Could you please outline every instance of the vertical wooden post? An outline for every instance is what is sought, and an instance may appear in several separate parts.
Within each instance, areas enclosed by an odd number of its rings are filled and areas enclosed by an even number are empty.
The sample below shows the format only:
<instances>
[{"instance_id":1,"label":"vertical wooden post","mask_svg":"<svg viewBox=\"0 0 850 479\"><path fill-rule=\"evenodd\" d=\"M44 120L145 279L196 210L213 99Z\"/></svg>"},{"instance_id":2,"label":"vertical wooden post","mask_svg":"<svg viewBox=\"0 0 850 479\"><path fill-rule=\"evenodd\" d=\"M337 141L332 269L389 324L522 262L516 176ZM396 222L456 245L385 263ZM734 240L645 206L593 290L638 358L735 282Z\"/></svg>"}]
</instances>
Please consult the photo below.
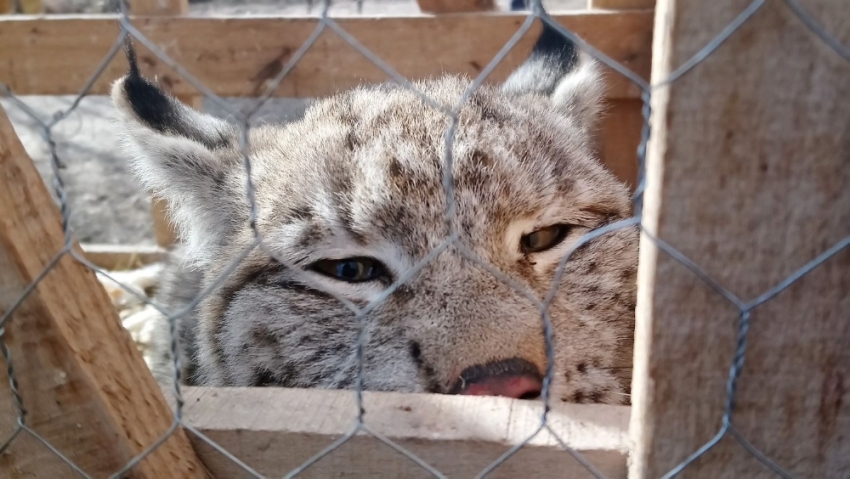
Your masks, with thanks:
<instances>
[{"instance_id":1,"label":"vertical wooden post","mask_svg":"<svg viewBox=\"0 0 850 479\"><path fill-rule=\"evenodd\" d=\"M188 13L189 9L188 0L130 0L131 13L135 15L183 15ZM152 218L157 244L164 247L172 245L178 238L173 226L169 220L167 201L154 196L151 200ZM178 99L192 108L201 109L203 105L203 95L177 95ZM167 89L166 85L160 86Z\"/></svg>"},{"instance_id":2,"label":"vertical wooden post","mask_svg":"<svg viewBox=\"0 0 850 479\"><path fill-rule=\"evenodd\" d=\"M65 254L7 321L3 338L11 355L26 413L25 423L78 466L94 477L103 477L116 472L164 434L173 422L172 413L159 388L93 272ZM7 311L64 246L60 215L40 176L24 150L4 112L0 107L0 212L0 315ZM177 429L171 437L134 468L130 478L205 477L205 472L182 429ZM22 432L0 459L0 468L22 477L69 477L70 471L55 454ZM11 434L17 411L12 402L9 381L4 372L0 385L0 434Z\"/></svg>"},{"instance_id":3,"label":"vertical wooden post","mask_svg":"<svg viewBox=\"0 0 850 479\"><path fill-rule=\"evenodd\" d=\"M0 14L14 14L14 0L0 0Z\"/></svg>"},{"instance_id":4,"label":"vertical wooden post","mask_svg":"<svg viewBox=\"0 0 850 479\"><path fill-rule=\"evenodd\" d=\"M647 231L674 246L720 284L747 302L758 297L850 235L850 165L847 133L850 129L850 65L803 25L782 2L769 2L696 68L655 94L644 220ZM796 477L850 477L850 248L845 248L778 295L751 311L744 366L737 387L732 425L752 446ZM729 371L737 346L740 322L738 310L644 236L641 246L633 395L631 478L660 478L706 444L721 430ZM660 0L657 9L652 78L659 82L707 44L749 1ZM680 477L777 477L729 434L691 464ZM839 42L850 45L850 31L845 0L826 0L805 5Z\"/></svg>"}]
</instances>

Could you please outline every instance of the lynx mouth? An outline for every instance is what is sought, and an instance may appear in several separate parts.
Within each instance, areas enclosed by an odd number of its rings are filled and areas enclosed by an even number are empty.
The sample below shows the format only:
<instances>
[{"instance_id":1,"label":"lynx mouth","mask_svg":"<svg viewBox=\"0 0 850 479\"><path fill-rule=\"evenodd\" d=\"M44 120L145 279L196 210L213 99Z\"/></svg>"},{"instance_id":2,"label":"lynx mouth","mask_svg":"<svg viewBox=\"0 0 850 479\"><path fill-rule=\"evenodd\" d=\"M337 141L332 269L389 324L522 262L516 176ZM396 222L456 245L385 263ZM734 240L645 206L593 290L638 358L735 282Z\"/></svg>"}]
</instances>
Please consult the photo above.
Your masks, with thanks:
<instances>
[{"instance_id":1,"label":"lynx mouth","mask_svg":"<svg viewBox=\"0 0 850 479\"><path fill-rule=\"evenodd\" d=\"M448 394L465 395L483 395L512 397L518 399L538 399L541 393L543 376L535 365L523 358L510 358L510 359L495 361L481 365L475 365L466 368L450 390Z\"/></svg>"}]
</instances>

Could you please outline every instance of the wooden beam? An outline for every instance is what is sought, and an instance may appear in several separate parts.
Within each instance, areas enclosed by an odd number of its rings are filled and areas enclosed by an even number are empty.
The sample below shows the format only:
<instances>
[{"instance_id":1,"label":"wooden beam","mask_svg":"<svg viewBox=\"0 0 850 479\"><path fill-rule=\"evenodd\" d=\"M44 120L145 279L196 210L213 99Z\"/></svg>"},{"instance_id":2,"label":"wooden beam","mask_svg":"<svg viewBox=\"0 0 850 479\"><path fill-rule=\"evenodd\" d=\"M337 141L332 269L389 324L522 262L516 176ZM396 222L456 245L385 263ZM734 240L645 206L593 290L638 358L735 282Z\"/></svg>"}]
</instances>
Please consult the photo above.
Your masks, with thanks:
<instances>
[{"instance_id":1,"label":"wooden beam","mask_svg":"<svg viewBox=\"0 0 850 479\"><path fill-rule=\"evenodd\" d=\"M163 248L158 246L136 245L85 244L81 244L85 258L100 268L110 271L116 271L134 269L154 263L164 261L169 253Z\"/></svg>"},{"instance_id":2,"label":"wooden beam","mask_svg":"<svg viewBox=\"0 0 850 479\"><path fill-rule=\"evenodd\" d=\"M417 0L420 10L424 13L433 13L437 14L475 12L488 11L496 11L496 6L494 0Z\"/></svg>"},{"instance_id":3,"label":"wooden beam","mask_svg":"<svg viewBox=\"0 0 850 479\"><path fill-rule=\"evenodd\" d=\"M621 99L622 100L611 100L607 106L600 125L599 153L604 164L622 181L632 189L636 186L638 165L637 158L637 149L640 141L643 124L643 118L641 110L643 105L642 101Z\"/></svg>"},{"instance_id":4,"label":"wooden beam","mask_svg":"<svg viewBox=\"0 0 850 479\"><path fill-rule=\"evenodd\" d=\"M353 429L357 410L353 391L270 388L186 388L184 415L187 422L266 477L283 476ZM507 398L364 392L365 421L368 427L410 451L448 477L474 477L514 445L523 441L539 427L542 405L535 401L512 400ZM555 404L550 415L551 427L569 445L577 450L609 479L625 478L629 408L622 406ZM431 477L420 467L374 437L359 434L304 472L304 476L317 478L345 476L352 478L383 477ZM544 431L521 451L497 468L488 478L511 478L527 476L533 470L533 477L590 477L589 473L560 447L548 432ZM193 435L192 442L198 454L216 478L246 476L239 467Z\"/></svg>"},{"instance_id":5,"label":"wooden beam","mask_svg":"<svg viewBox=\"0 0 850 479\"><path fill-rule=\"evenodd\" d=\"M38 14L43 13L43 8L41 0L18 0L20 7L21 13L26 14Z\"/></svg>"},{"instance_id":6,"label":"wooden beam","mask_svg":"<svg viewBox=\"0 0 850 479\"><path fill-rule=\"evenodd\" d=\"M186 15L189 11L189 4L188 0L130 0L130 12L135 15Z\"/></svg>"},{"instance_id":7,"label":"wooden beam","mask_svg":"<svg viewBox=\"0 0 850 479\"><path fill-rule=\"evenodd\" d=\"M12 357L20 392L26 409L25 423L87 473L98 478L114 473L164 434L172 423L172 414L160 390L93 273L66 254L6 322L4 339ZM59 213L41 178L17 137L5 113L0 109L0 216L0 313L6 312L63 247L64 240ZM177 429L173 436L133 469L128 477L204 477L205 473L182 429ZM27 434L22 432L0 458L4 469L22 477L69 477L71 471L54 454ZM13 406L8 379L4 378L0 383L0 430L5 435L11 433L17 412Z\"/></svg>"},{"instance_id":8,"label":"wooden beam","mask_svg":"<svg viewBox=\"0 0 850 479\"><path fill-rule=\"evenodd\" d=\"M639 9L650 9L655 6L656 0L588 0L588 9L607 9L616 10Z\"/></svg>"},{"instance_id":9,"label":"wooden beam","mask_svg":"<svg viewBox=\"0 0 850 479\"><path fill-rule=\"evenodd\" d=\"M744 300L753 300L850 235L850 166L847 133L850 129L850 101L850 65L803 25L782 2L768 2L720 47L692 71L654 94L644 224L648 232L666 241L704 269L709 276ZM738 383L732 423L744 438L794 477L849 477L850 468L850 248L846 248L775 297L752 311L743 372ZM641 246L632 429L635 446L630 478L660 478L709 441L721 430L727 379L736 348L739 311L644 236ZM652 77L658 83L708 43L749 1L664 0L659 2ZM777 477L729 436L686 468L683 477ZM850 45L850 28L845 0L808 1L806 7L841 44Z\"/></svg>"},{"instance_id":10,"label":"wooden beam","mask_svg":"<svg viewBox=\"0 0 850 479\"><path fill-rule=\"evenodd\" d=\"M316 18L220 18L135 17L132 24L219 96L258 96L314 29ZM407 79L423 79L443 72L474 75L481 71L518 28L525 17L518 14L485 13L426 17L358 17L337 19L337 23ZM0 79L18 94L60 95L78 93L115 41L119 29L115 15L43 17L17 16L0 19ZM316 97L328 95L363 83L388 81L387 75L332 32L326 31L284 80L275 95L289 97ZM652 12L578 12L553 16L556 20L644 77L649 77ZM140 59L144 73L179 94L196 94L197 90L139 44ZM494 82L502 80L527 57L540 29L539 21L489 77ZM124 55L117 55L94 85L92 94L107 94L110 83L127 71ZM619 75L612 72L609 96L613 98L639 98L639 89Z\"/></svg>"},{"instance_id":11,"label":"wooden beam","mask_svg":"<svg viewBox=\"0 0 850 479\"><path fill-rule=\"evenodd\" d=\"M167 201L154 195L151 199L151 215L153 224L155 239L158 245L164 247L170 246L178 241L178 235L173 223L170 220Z\"/></svg>"}]
</instances>

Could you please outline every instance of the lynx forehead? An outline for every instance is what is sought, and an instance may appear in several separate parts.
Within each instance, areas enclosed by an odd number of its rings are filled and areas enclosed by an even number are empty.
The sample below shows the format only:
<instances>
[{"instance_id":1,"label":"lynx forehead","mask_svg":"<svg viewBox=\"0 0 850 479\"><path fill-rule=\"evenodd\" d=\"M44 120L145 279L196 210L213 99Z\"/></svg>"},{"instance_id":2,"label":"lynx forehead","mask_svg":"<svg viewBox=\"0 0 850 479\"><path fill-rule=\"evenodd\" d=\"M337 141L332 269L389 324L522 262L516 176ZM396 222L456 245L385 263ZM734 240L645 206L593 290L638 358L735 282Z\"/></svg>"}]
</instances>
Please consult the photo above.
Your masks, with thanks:
<instances>
[{"instance_id":1,"label":"lynx forehead","mask_svg":"<svg viewBox=\"0 0 850 479\"><path fill-rule=\"evenodd\" d=\"M553 398L573 402L626 403L632 343L638 234L631 228L610 233L576 248L560 277L555 277L558 263L586 232L630 216L628 190L597 162L591 141L600 111L603 82L594 63L547 27L528 60L502 85L477 89L460 111L449 156L445 136L451 120L408 89L386 85L359 88L315 103L300 121L284 126L260 126L249 131L249 149L257 210L256 227L263 240L178 325L185 379L192 384L217 385L352 388L358 375L357 343L362 327L364 342L363 388L375 390L498 395L528 398L538 396L547 362L542 316L534 302L557 290L547 314L553 326L554 358ZM130 50L131 72L113 86L113 96L136 172L148 188L167 199L185 245L174 256L160 301L177 310L214 283L254 242L239 133L234 126L181 105L141 77ZM451 76L414 84L421 93L450 110L463 97L470 80ZM167 326L164 319L153 370L163 380L172 375ZM358 318L339 298L369 311ZM448 158L451 162L451 196L444 186Z\"/></svg>"}]
</instances>

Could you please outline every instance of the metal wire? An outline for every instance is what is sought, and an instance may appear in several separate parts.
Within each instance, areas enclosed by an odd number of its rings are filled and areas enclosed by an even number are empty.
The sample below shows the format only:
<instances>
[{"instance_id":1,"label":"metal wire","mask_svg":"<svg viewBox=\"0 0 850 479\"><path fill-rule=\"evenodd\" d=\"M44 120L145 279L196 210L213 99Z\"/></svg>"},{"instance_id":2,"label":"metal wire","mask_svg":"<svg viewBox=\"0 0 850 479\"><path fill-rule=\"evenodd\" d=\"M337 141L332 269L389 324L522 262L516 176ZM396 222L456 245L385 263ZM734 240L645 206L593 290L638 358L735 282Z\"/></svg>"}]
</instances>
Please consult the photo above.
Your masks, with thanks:
<instances>
[{"instance_id":1,"label":"metal wire","mask_svg":"<svg viewBox=\"0 0 850 479\"><path fill-rule=\"evenodd\" d=\"M20 392L12 359L11 354L5 342L5 329L0 327L0 352L6 364L6 370L10 388L13 403L17 412L17 421L20 426L25 425L26 411ZM8 445L11 439L0 448L0 454ZM14 437L19 431L17 428L11 437Z\"/></svg>"},{"instance_id":2,"label":"metal wire","mask_svg":"<svg viewBox=\"0 0 850 479\"><path fill-rule=\"evenodd\" d=\"M449 109L432 100L346 31L328 15L332 2L325 0L316 28L268 84L253 105L241 112L235 110L133 26L125 0L121 0L119 22L121 29L113 45L69 107L45 121L4 85L0 84L0 94L38 124L44 142L49 146L55 193L59 202L65 241L63 246L0 319L0 354L5 362L16 416L16 427L0 447L0 455L24 432L39 441L80 476L90 477L26 423L25 399L20 392L13 361L5 337L5 328L16 311L67 253L79 263L113 281L111 277L74 250L70 224L70 206L62 176L64 164L58 156L52 130L74 112L121 48L128 36L140 43L237 122L240 129L239 144L246 176L246 197L250 211L249 222L254 238L195 299L178 310L169 312L132 288L115 281L118 285L164 315L169 322L174 373L171 391L176 400L173 421L166 432L110 477L123 477L181 427L212 447L252 477L265 477L185 421L182 414L180 347L176 321L193 310L203 299L220 287L241 261L258 248L284 265L306 284L330 295L351 311L358 328L356 356L358 361L355 395L358 414L351 430L286 475L288 479L300 474L359 434L370 435L433 476L443 478L442 473L402 446L368 427L363 403L364 369L366 342L364 318L448 248L454 248L466 260L488 272L496 279L526 297L539 312L544 333L547 361L542 394L544 406L539 426L531 435L512 447L481 471L477 477L483 478L498 468L545 429L552 435L560 447L597 479L605 477L594 465L560 438L548 423L549 389L554 373L553 329L548 310L555 298L571 255L582 246L595 239L622 229L638 227L659 249L683 265L716 293L734 306L738 312L737 339L727 381L721 429L710 440L663 477L676 477L728 435L773 473L782 478L793 478L789 472L759 450L736 429L733 422L737 387L747 355L751 311L769 301L832 257L850 246L850 237L843 239L776 285L750 301L745 301L715 280L701 267L663 240L646 231L641 223L645 177L646 149L650 136L651 99L654 90L671 85L706 60L762 8L767 0L754 0L712 40L668 76L652 85L639 75L587 43L573 32L557 23L544 11L540 0L511 2L513 11L530 10L518 30L470 84L458 103ZM386 74L390 80L416 94L424 104L446 116L449 121L444 137L444 165L442 183L446 200L445 218L449 233L446 239L365 306L359 307L348 299L326 290L298 267L282 258L266 245L257 226L258 209L252 175L248 129L253 117L276 92L285 78L324 34L334 34ZM634 194L634 216L588 232L561 258L554 274L551 289L544 298L539 298L526 286L484 261L462 242L453 222L456 207L452 164L460 111L492 72L527 33L535 21L544 22L579 46L582 50L632 82L641 91L643 126L636 156L638 179ZM840 56L850 62L850 48L841 44L795 0L783 0L788 9L815 35ZM358 13L363 10L362 0L356 0ZM308 12L312 12L313 1L307 0Z\"/></svg>"}]
</instances>

